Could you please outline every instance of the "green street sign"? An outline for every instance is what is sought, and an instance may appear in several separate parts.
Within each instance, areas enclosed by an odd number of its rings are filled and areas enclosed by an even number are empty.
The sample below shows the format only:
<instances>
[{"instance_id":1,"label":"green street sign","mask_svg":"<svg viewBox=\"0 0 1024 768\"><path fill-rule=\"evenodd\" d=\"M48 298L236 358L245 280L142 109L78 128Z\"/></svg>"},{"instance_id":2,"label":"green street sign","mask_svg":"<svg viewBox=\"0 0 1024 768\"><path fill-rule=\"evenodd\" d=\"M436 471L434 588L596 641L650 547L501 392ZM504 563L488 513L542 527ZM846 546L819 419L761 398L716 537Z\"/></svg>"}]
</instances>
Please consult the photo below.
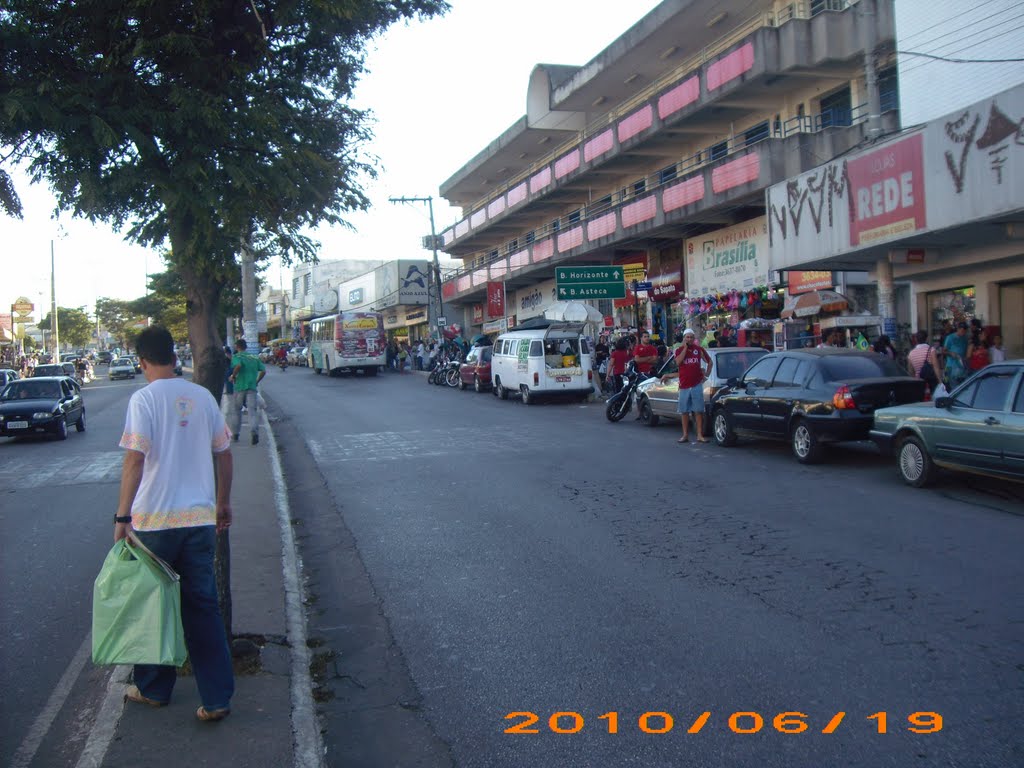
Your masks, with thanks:
<instances>
[{"instance_id":1,"label":"green street sign","mask_svg":"<svg viewBox=\"0 0 1024 768\"><path fill-rule=\"evenodd\" d=\"M619 299L624 298L626 294L625 283L620 280L619 282L564 284L556 284L557 300L602 299Z\"/></svg>"},{"instance_id":2,"label":"green street sign","mask_svg":"<svg viewBox=\"0 0 1024 768\"><path fill-rule=\"evenodd\" d=\"M614 265L598 265L596 266L568 266L556 268L556 284L560 286L587 283L614 283L624 281L625 271L623 267Z\"/></svg>"}]
</instances>

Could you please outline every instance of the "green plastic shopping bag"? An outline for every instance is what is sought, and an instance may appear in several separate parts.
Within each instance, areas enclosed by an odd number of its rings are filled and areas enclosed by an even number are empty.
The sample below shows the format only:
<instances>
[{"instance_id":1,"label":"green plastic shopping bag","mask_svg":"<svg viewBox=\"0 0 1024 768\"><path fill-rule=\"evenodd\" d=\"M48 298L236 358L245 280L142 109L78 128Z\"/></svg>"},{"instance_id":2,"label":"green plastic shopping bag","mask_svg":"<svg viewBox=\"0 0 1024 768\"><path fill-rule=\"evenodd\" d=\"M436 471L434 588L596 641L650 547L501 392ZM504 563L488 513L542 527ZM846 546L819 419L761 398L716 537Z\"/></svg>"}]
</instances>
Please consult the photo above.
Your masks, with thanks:
<instances>
[{"instance_id":1,"label":"green plastic shopping bag","mask_svg":"<svg viewBox=\"0 0 1024 768\"><path fill-rule=\"evenodd\" d=\"M182 666L187 656L181 620L180 577L167 563L155 555L133 534L116 542L106 557L94 584L92 623L92 660L97 665L124 664L150 664Z\"/></svg>"}]
</instances>

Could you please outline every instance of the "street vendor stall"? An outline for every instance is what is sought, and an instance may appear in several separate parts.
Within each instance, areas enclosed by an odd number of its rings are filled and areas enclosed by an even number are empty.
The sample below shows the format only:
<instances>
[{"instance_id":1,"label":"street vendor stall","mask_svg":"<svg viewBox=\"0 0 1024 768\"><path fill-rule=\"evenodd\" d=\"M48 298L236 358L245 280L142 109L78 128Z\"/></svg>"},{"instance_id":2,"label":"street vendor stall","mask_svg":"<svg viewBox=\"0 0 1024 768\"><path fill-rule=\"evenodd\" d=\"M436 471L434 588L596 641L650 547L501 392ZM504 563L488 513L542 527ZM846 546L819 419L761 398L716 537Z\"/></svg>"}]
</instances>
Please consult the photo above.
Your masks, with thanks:
<instances>
[{"instance_id":1,"label":"street vendor stall","mask_svg":"<svg viewBox=\"0 0 1024 768\"><path fill-rule=\"evenodd\" d=\"M833 330L843 331L843 344L836 345L856 349L865 349L883 333L883 320L880 316L868 315L843 315L831 317L823 317L819 324L821 335L825 336L828 331Z\"/></svg>"}]
</instances>

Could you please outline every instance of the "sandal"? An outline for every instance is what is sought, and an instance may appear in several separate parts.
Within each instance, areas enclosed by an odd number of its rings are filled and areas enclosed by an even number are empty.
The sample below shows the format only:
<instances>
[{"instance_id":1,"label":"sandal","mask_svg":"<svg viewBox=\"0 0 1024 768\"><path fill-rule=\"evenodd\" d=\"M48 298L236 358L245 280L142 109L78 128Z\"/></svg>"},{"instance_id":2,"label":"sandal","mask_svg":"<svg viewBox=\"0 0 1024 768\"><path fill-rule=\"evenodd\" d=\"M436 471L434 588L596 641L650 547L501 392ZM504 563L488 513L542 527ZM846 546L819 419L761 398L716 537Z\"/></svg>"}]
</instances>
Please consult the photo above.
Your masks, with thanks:
<instances>
[{"instance_id":1,"label":"sandal","mask_svg":"<svg viewBox=\"0 0 1024 768\"><path fill-rule=\"evenodd\" d=\"M682 437L677 440L678 443L688 443L690 442L688 437Z\"/></svg>"},{"instance_id":2,"label":"sandal","mask_svg":"<svg viewBox=\"0 0 1024 768\"><path fill-rule=\"evenodd\" d=\"M153 707L162 707L167 706L167 703L143 696L137 686L133 684L126 689L124 696L124 700L147 705Z\"/></svg>"},{"instance_id":3,"label":"sandal","mask_svg":"<svg viewBox=\"0 0 1024 768\"><path fill-rule=\"evenodd\" d=\"M200 721L213 722L222 720L228 716L231 710L228 708L208 710L205 707L201 706L196 710L196 716Z\"/></svg>"}]
</instances>

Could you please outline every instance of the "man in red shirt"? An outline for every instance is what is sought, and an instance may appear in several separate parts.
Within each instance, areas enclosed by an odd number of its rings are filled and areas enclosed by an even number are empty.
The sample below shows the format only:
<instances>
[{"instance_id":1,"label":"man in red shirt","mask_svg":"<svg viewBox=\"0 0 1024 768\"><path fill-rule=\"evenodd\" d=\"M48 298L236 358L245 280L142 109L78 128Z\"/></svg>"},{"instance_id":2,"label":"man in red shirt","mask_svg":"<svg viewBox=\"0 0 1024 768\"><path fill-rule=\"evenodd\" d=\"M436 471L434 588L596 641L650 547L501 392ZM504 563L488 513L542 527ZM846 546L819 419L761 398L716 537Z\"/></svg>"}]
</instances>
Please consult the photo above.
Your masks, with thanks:
<instances>
[{"instance_id":1,"label":"man in red shirt","mask_svg":"<svg viewBox=\"0 0 1024 768\"><path fill-rule=\"evenodd\" d=\"M650 333L645 330L641 336L640 343L635 346L633 352L633 359L638 371L645 374L650 374L655 364L659 359L656 347L651 344Z\"/></svg>"},{"instance_id":2,"label":"man in red shirt","mask_svg":"<svg viewBox=\"0 0 1024 768\"><path fill-rule=\"evenodd\" d=\"M704 407L703 382L710 376L712 369L712 361L708 352L697 343L695 332L688 328L683 332L683 345L675 352L679 381L679 395L677 412L681 415L682 435L678 442L689 443L689 430L690 414L695 415L697 442L708 442L704 437L703 425L704 419Z\"/></svg>"}]
</instances>

